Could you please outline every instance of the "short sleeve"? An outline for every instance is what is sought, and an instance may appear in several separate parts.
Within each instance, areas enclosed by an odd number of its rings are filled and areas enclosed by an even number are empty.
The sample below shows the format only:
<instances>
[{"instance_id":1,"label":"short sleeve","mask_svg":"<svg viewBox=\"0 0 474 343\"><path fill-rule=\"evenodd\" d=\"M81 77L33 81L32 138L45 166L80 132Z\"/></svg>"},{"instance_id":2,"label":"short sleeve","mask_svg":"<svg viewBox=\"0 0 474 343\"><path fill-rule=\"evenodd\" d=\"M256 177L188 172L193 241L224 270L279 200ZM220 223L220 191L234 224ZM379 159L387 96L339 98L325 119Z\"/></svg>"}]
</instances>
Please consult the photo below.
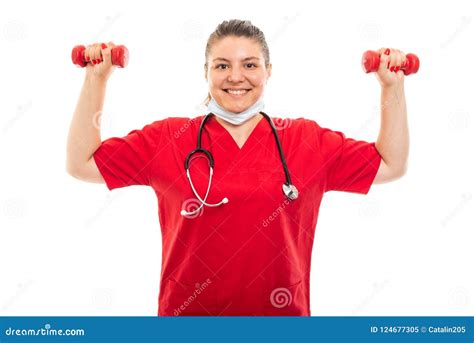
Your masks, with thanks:
<instances>
[{"instance_id":1,"label":"short sleeve","mask_svg":"<svg viewBox=\"0 0 474 343\"><path fill-rule=\"evenodd\" d=\"M319 128L319 136L320 148L326 168L326 192L332 190L364 194L368 193L377 173L382 159L375 146L375 142L369 142L347 138L341 131L335 131L325 128Z\"/></svg>"},{"instance_id":2,"label":"short sleeve","mask_svg":"<svg viewBox=\"0 0 474 343\"><path fill-rule=\"evenodd\" d=\"M151 165L153 161L158 147L163 135L164 120L160 120L144 126L141 130L133 130L123 137L114 137L104 140L99 147L93 154L94 159L99 170L102 175L109 190L134 185L150 185L150 175Z\"/></svg>"}]
</instances>

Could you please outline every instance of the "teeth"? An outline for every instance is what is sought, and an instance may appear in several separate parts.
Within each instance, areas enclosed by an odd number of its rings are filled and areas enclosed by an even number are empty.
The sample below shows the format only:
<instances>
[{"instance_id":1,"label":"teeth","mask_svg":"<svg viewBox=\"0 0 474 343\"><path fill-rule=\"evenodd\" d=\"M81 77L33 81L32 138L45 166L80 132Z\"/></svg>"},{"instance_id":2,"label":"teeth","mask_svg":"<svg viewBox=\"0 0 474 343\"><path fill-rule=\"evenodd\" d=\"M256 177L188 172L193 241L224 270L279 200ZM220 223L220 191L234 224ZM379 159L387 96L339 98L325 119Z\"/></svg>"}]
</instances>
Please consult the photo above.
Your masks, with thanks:
<instances>
[{"instance_id":1,"label":"teeth","mask_svg":"<svg viewBox=\"0 0 474 343\"><path fill-rule=\"evenodd\" d=\"M227 92L234 95L242 95L248 92L246 91L248 90L232 90L228 89Z\"/></svg>"}]
</instances>

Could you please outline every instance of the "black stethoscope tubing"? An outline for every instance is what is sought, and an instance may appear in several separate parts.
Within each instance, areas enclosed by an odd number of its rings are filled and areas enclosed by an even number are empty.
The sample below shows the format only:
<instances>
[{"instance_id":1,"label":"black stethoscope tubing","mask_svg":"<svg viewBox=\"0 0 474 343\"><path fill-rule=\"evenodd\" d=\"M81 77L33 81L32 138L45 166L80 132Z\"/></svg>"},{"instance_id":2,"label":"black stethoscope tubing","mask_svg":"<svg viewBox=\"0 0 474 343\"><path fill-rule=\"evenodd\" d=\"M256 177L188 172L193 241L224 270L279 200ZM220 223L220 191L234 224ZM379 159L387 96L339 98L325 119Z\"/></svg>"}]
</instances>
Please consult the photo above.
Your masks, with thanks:
<instances>
[{"instance_id":1,"label":"black stethoscope tubing","mask_svg":"<svg viewBox=\"0 0 474 343\"><path fill-rule=\"evenodd\" d=\"M295 200L298 196L298 192L296 188L292 183L283 151L275 126L273 122L269 116L265 113L261 111L261 113L269 123L271 127L275 140L279 153L284 172L285 174L286 182L283 186L284 192L287 197L291 200ZM205 154L208 157L211 170L213 169L214 165L214 160L211 152L201 147L202 133L203 129L207 121L213 114L209 112L202 121L199 130L197 138L197 145L196 149L192 150L186 157L184 166L187 173L189 172L189 164L191 157L195 154L200 152Z\"/></svg>"}]
</instances>

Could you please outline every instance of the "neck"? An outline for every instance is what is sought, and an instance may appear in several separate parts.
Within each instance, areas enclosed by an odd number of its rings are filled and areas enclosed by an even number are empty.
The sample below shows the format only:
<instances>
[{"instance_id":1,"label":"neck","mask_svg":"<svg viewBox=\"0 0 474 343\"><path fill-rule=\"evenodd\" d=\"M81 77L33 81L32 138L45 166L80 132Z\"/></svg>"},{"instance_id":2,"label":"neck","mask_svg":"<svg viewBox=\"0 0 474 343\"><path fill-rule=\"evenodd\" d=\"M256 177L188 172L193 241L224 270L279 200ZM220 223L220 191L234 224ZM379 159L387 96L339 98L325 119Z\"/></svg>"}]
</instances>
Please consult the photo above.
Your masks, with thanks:
<instances>
[{"instance_id":1,"label":"neck","mask_svg":"<svg viewBox=\"0 0 474 343\"><path fill-rule=\"evenodd\" d=\"M261 120L263 120L263 116L260 112L243 124L237 125L232 124L216 116L215 117L218 123L223 126L226 131L230 134L237 145L241 149L247 140Z\"/></svg>"}]
</instances>

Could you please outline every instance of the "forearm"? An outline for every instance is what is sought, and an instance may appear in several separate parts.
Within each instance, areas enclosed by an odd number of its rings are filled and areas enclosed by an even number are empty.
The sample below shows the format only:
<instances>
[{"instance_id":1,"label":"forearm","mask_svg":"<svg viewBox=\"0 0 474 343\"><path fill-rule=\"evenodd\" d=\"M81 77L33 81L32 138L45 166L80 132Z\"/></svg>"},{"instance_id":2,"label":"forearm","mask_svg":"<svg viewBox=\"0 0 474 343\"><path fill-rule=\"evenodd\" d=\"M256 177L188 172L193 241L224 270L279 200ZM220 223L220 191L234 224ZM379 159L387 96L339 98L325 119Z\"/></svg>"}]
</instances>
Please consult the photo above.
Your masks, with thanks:
<instances>
[{"instance_id":1,"label":"forearm","mask_svg":"<svg viewBox=\"0 0 474 343\"><path fill-rule=\"evenodd\" d=\"M391 87L382 87L381 94L381 123L379 135L376 142L376 147L386 165L395 172L403 174L407 167L409 148L409 138L407 114L406 102L403 83L399 85Z\"/></svg>"},{"instance_id":2,"label":"forearm","mask_svg":"<svg viewBox=\"0 0 474 343\"><path fill-rule=\"evenodd\" d=\"M106 81L99 79L86 77L79 98L71 123L68 136L67 147L67 170L73 170L79 167L90 159L101 143L100 130L99 124L104 102L106 89Z\"/></svg>"}]
</instances>

